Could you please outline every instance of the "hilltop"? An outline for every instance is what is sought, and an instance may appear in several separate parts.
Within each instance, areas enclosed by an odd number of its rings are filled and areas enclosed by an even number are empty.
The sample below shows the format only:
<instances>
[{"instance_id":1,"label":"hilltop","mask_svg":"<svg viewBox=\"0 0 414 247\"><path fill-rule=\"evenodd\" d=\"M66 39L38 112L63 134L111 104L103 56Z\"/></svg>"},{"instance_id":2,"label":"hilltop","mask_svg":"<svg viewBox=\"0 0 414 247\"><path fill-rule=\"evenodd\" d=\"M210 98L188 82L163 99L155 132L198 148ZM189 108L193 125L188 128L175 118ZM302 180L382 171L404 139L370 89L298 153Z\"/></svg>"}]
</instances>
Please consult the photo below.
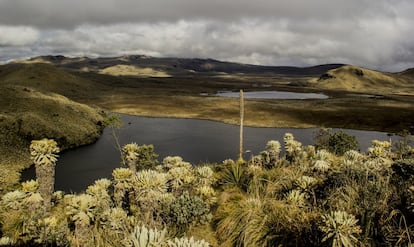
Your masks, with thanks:
<instances>
[{"instance_id":1,"label":"hilltop","mask_svg":"<svg viewBox=\"0 0 414 247\"><path fill-rule=\"evenodd\" d=\"M334 90L340 90L356 92L363 92L379 94L412 94L412 90L414 89L414 84L411 76L414 74L411 69L405 72L399 73L389 73L376 71L354 66L347 65L342 67L330 70L326 73L323 74L317 79L312 80L315 87L320 88Z\"/></svg>"},{"instance_id":2,"label":"hilltop","mask_svg":"<svg viewBox=\"0 0 414 247\"><path fill-rule=\"evenodd\" d=\"M37 90L45 92L52 92L75 98L79 98L87 96L94 90L97 88L102 88L102 85L97 83L75 75L60 68L58 68L52 64L43 62L40 60L35 60L38 62L26 63L12 63L0 66L0 85L16 85L34 88Z\"/></svg>"},{"instance_id":3,"label":"hilltop","mask_svg":"<svg viewBox=\"0 0 414 247\"><path fill-rule=\"evenodd\" d=\"M411 69L408 69L399 73L399 75L403 76L404 77L409 80L413 81L414 79L414 68L409 68Z\"/></svg>"}]
</instances>

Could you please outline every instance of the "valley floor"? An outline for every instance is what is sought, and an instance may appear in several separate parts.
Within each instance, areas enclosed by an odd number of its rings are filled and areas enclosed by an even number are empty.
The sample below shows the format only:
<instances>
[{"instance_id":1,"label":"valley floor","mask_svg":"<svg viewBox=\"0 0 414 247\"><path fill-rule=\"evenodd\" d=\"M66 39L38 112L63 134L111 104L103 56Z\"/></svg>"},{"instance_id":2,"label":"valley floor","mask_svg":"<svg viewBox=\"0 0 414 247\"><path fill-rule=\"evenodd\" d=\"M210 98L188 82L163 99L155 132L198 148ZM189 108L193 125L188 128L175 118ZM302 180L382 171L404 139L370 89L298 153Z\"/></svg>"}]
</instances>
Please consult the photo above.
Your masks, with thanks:
<instances>
[{"instance_id":1,"label":"valley floor","mask_svg":"<svg viewBox=\"0 0 414 247\"><path fill-rule=\"evenodd\" d=\"M413 131L414 123L414 99L404 99L393 97L372 98L361 95L348 95L344 94L340 96L335 95L328 99L288 100L245 100L245 125L256 127L288 127L292 128L329 127L370 130L398 133L403 130ZM197 94L185 94L181 93L173 94L162 92L156 92L146 93L139 89L121 88L100 94L99 97L80 99L83 103L95 105L112 112L143 116L205 119L234 124L239 124L239 99L229 98L210 96L201 96Z\"/></svg>"}]
</instances>

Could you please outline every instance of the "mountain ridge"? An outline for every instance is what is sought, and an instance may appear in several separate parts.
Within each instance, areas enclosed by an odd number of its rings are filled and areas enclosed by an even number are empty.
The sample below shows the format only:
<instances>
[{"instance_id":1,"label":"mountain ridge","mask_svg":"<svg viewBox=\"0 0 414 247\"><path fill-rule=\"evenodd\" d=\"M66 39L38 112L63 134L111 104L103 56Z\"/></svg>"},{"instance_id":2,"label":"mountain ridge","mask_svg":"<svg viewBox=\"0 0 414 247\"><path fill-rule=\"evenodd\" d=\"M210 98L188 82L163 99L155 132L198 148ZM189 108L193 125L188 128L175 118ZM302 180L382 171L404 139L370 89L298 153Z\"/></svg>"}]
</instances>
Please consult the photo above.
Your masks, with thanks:
<instances>
[{"instance_id":1,"label":"mountain ridge","mask_svg":"<svg viewBox=\"0 0 414 247\"><path fill-rule=\"evenodd\" d=\"M262 81L268 81L274 84L283 84L302 87L311 87L326 90L337 90L366 93L411 95L414 84L414 68L397 73L383 72L346 64L326 64L307 67L281 66L266 66L226 62L213 59L164 57L166 58L151 57L143 55L133 55L114 57L91 58L85 57L67 57L60 55L55 56L49 55L32 58L24 61L18 61L0 67L0 78L4 81L2 69L12 66L21 66L23 70L32 67L40 67L35 73L29 69L30 73L20 72L22 76L18 77L19 83L23 81L30 82L36 81L36 76L42 78L42 84L46 83L48 78L56 74L52 81L56 81L68 82L71 86L64 90L57 85L52 91L69 96L68 91L72 90L74 95L86 92L94 87L103 86L98 79L84 76L84 71L94 75L99 74L112 77L114 82L119 81L121 77L136 78L186 78L197 84L196 76L205 78L209 77L214 80L221 78L234 78L254 84L256 80L260 77ZM37 76L42 70L46 71L43 76Z\"/></svg>"},{"instance_id":2,"label":"mountain ridge","mask_svg":"<svg viewBox=\"0 0 414 247\"><path fill-rule=\"evenodd\" d=\"M178 75L182 75L186 73L243 73L248 74L263 73L285 75L313 76L322 74L328 70L343 66L343 64L325 64L305 67L287 66L270 66L258 65L221 61L209 58L187 58L165 57L151 57L143 55L133 55L114 57L103 57L97 58L79 57L71 58L60 55L55 56L49 55L27 59L26 62L41 62L50 63L62 68L83 71L87 71L84 69L88 67L88 71L92 71L96 72L115 65L133 65L142 68L151 68L158 71L162 71L169 74Z\"/></svg>"}]
</instances>

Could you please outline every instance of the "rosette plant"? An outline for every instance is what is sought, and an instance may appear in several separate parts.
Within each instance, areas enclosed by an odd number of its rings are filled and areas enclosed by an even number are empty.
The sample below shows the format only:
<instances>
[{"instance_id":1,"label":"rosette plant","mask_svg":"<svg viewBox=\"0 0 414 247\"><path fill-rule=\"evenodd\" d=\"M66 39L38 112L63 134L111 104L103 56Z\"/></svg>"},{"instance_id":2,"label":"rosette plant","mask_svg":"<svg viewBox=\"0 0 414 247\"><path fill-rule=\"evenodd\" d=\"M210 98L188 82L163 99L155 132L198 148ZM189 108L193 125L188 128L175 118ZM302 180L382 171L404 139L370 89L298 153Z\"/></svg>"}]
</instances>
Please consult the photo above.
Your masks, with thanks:
<instances>
[{"instance_id":1,"label":"rosette plant","mask_svg":"<svg viewBox=\"0 0 414 247\"><path fill-rule=\"evenodd\" d=\"M57 154L60 150L55 141L50 139L43 139L41 140L34 140L31 142L30 149L31 158L35 165L36 172L36 176L39 183L39 192L43 199L45 213L49 213L51 209L51 201L54 189L55 167L58 155Z\"/></svg>"}]
</instances>

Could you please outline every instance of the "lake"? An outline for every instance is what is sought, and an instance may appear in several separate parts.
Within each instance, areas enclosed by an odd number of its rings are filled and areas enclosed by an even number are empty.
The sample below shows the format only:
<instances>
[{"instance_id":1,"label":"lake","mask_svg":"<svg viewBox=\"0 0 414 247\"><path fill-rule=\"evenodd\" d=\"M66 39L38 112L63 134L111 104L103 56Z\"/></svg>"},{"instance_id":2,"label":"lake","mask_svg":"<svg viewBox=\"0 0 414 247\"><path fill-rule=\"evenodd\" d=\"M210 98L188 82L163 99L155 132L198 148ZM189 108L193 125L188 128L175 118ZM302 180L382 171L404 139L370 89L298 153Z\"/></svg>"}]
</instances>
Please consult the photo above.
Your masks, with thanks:
<instances>
[{"instance_id":1,"label":"lake","mask_svg":"<svg viewBox=\"0 0 414 247\"><path fill-rule=\"evenodd\" d=\"M207 162L221 162L227 158L237 159L239 146L239 126L204 120L185 119L155 118L122 115L123 126L120 130L120 140L122 145L133 142L139 145L146 144L153 144L160 161L166 156L181 156L186 161L196 164ZM110 130L107 128L100 139L94 144L63 152L60 156L56 166L55 189L67 192L80 192L99 178L110 178L113 169L121 166L120 153L116 148L110 134ZM287 132L292 133L296 139L306 145L313 144L313 135L318 129L261 128L260 128L244 127L244 149L251 152L244 154L246 159L263 151L268 140L279 140L283 146L283 135ZM365 151L373 139L386 140L390 138L386 133L372 131L344 130L348 133L357 137L361 150ZM22 181L35 177L34 167L22 172Z\"/></svg>"},{"instance_id":2,"label":"lake","mask_svg":"<svg viewBox=\"0 0 414 247\"><path fill-rule=\"evenodd\" d=\"M244 92L244 98L249 99L325 99L330 98L326 95L321 93L299 93L295 92L279 91L252 91L250 92ZM219 92L214 96L226 97L239 98L239 92L235 92L223 91L224 92Z\"/></svg>"}]
</instances>

